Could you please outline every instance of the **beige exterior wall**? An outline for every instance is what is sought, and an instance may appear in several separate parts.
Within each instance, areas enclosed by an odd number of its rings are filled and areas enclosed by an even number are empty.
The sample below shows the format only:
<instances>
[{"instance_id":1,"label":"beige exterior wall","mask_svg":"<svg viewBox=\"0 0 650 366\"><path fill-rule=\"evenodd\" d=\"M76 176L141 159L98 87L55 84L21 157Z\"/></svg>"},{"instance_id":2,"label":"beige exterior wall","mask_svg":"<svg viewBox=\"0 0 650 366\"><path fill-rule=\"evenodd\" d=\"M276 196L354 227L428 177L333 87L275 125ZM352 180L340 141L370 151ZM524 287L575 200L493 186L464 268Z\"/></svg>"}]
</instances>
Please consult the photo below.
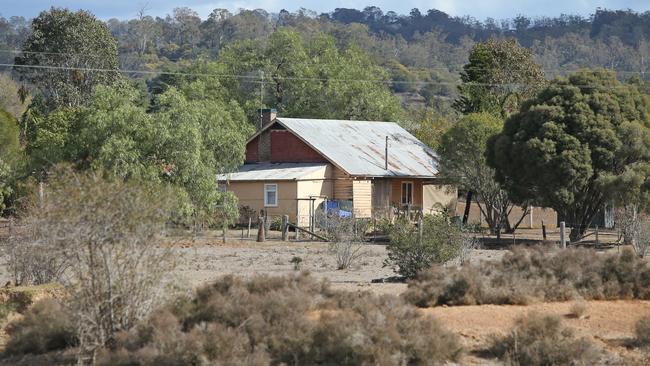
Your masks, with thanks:
<instances>
[{"instance_id":1,"label":"beige exterior wall","mask_svg":"<svg viewBox=\"0 0 650 366\"><path fill-rule=\"evenodd\" d=\"M332 169L330 165L326 170L320 171L304 177L301 180L297 181L297 198L303 199L307 199L311 197L320 196L314 200L314 209L317 209L325 200L324 196L328 199L332 199L333 193L334 182L331 178L332 174ZM299 226L309 226L310 201L306 200L297 200L297 217L295 222L297 222Z\"/></svg>"},{"instance_id":2,"label":"beige exterior wall","mask_svg":"<svg viewBox=\"0 0 650 366\"><path fill-rule=\"evenodd\" d=\"M248 206L258 213L262 210L266 211L268 216L280 216L285 214L289 215L290 221L295 222L297 211L297 181L266 181L244 182L236 181L229 184L228 189L234 193L239 198L239 206ZM275 207L264 207L264 184L278 184L278 205Z\"/></svg>"},{"instance_id":3,"label":"beige exterior wall","mask_svg":"<svg viewBox=\"0 0 650 366\"><path fill-rule=\"evenodd\" d=\"M531 212L532 214L527 214L521 222L518 228L530 228L541 229L542 221L549 231L557 227L557 214L554 210L549 208L533 207ZM470 212L468 218L468 223L480 223L482 227L488 227L483 217L477 204L473 202L470 208ZM509 216L510 223L513 224L521 218L522 211L522 207L514 207ZM461 200L457 203L456 214L458 216L463 216L465 207L465 202Z\"/></svg>"},{"instance_id":4,"label":"beige exterior wall","mask_svg":"<svg viewBox=\"0 0 650 366\"><path fill-rule=\"evenodd\" d=\"M455 213L457 204L458 191L456 187L449 185L425 184L423 187L423 214L432 214L440 211L444 208L447 208L451 214Z\"/></svg>"},{"instance_id":5,"label":"beige exterior wall","mask_svg":"<svg viewBox=\"0 0 650 366\"><path fill-rule=\"evenodd\" d=\"M282 181L231 181L228 187L239 199L239 206L248 206L258 213L262 210L266 211L268 216L276 216L289 215L289 220L294 223L298 222L299 226L307 226L309 222L310 203L307 199L311 196L323 196L314 200L314 209L318 207L326 198L332 199L334 182L331 178L333 173L333 169L329 164L326 168L307 174L298 180ZM278 184L278 205L274 207L264 207L264 184Z\"/></svg>"},{"instance_id":6,"label":"beige exterior wall","mask_svg":"<svg viewBox=\"0 0 650 366\"><path fill-rule=\"evenodd\" d=\"M352 185L353 195L353 208L355 217L362 218L368 218L372 216L372 188L370 180L354 180Z\"/></svg>"}]
</instances>

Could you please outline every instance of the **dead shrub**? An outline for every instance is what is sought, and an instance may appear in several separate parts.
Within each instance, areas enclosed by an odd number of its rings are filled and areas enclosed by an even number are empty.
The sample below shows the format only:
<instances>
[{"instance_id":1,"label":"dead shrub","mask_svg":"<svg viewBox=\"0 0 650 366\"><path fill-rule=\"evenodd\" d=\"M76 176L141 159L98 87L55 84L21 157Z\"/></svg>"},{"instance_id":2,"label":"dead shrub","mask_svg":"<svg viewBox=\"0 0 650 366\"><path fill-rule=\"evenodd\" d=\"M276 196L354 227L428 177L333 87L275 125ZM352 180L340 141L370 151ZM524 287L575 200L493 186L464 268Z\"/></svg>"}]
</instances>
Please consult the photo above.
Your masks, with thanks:
<instances>
[{"instance_id":1,"label":"dead shrub","mask_svg":"<svg viewBox=\"0 0 650 366\"><path fill-rule=\"evenodd\" d=\"M163 279L175 263L170 248L162 248L158 244L165 234L165 225L172 216L174 201L171 192L164 187L133 180L125 182L120 178L105 176L101 173L78 173L66 167L59 167L50 173L47 188L42 198L35 199L25 214L25 224L30 228L25 243L33 249L23 253L28 256L34 252L45 253L57 263L66 264L66 269L57 274L57 279L70 295L70 304L77 316L77 333L82 351L80 355L92 357L97 348L108 346L114 342L114 336L118 331L128 329L149 314L165 294Z\"/></svg>"},{"instance_id":2,"label":"dead shrub","mask_svg":"<svg viewBox=\"0 0 650 366\"><path fill-rule=\"evenodd\" d=\"M566 301L580 298L588 300L595 299L650 299L650 267L647 262L640 258L631 250L625 250L620 254L597 254L594 250L579 248L559 250L548 247L536 247L534 248L515 248L499 261L486 261L479 264L468 265L458 268L449 268L435 267L421 273L412 281L403 296L410 302L418 306L492 304L527 304L539 301Z\"/></svg>"},{"instance_id":3,"label":"dead shrub","mask_svg":"<svg viewBox=\"0 0 650 366\"><path fill-rule=\"evenodd\" d=\"M369 227L369 221L352 218L341 217L337 214L329 214L327 215L321 214L318 220L324 223L326 234L331 240L329 247L330 253L335 257L337 270L348 269L354 263L364 256L366 252L363 242L365 239L365 234Z\"/></svg>"},{"instance_id":4,"label":"dead shrub","mask_svg":"<svg viewBox=\"0 0 650 366\"><path fill-rule=\"evenodd\" d=\"M587 312L588 309L587 304L584 300L578 300L572 304L569 310L569 315L572 317L577 318L579 319L584 317Z\"/></svg>"},{"instance_id":5,"label":"dead shrub","mask_svg":"<svg viewBox=\"0 0 650 366\"><path fill-rule=\"evenodd\" d=\"M118 336L116 347L101 354L98 363L107 365L212 364L242 364L253 365L286 364L294 365L305 364L357 365L362 364L402 365L407 364L440 364L450 360L457 360L461 352L457 337L441 328L435 320L420 315L416 309L394 296L378 296L368 293L356 294L331 291L326 282L317 282L304 273L293 277L257 277L247 281L230 276L224 277L213 284L199 289L193 297L181 297L153 314L149 320Z\"/></svg>"},{"instance_id":6,"label":"dead shrub","mask_svg":"<svg viewBox=\"0 0 650 366\"><path fill-rule=\"evenodd\" d=\"M10 337L5 349L5 354L9 355L24 354L40 354L55 350L63 349L76 344L77 340L75 330L75 324L69 311L63 307L61 303L55 300L45 299L36 303L24 313L24 317L8 325L7 332Z\"/></svg>"},{"instance_id":7,"label":"dead shrub","mask_svg":"<svg viewBox=\"0 0 650 366\"><path fill-rule=\"evenodd\" d=\"M639 346L647 347L650 346L650 315L643 317L636 322L635 327L635 333L636 341Z\"/></svg>"},{"instance_id":8,"label":"dead shrub","mask_svg":"<svg viewBox=\"0 0 650 366\"><path fill-rule=\"evenodd\" d=\"M530 366L543 365L591 365L596 364L599 358L599 351L592 343L583 338L577 338L572 330L562 326L560 317L549 315L544 315L536 313L531 313L517 319L515 325L509 334L504 337L495 339L491 351L509 364Z\"/></svg>"}]
</instances>

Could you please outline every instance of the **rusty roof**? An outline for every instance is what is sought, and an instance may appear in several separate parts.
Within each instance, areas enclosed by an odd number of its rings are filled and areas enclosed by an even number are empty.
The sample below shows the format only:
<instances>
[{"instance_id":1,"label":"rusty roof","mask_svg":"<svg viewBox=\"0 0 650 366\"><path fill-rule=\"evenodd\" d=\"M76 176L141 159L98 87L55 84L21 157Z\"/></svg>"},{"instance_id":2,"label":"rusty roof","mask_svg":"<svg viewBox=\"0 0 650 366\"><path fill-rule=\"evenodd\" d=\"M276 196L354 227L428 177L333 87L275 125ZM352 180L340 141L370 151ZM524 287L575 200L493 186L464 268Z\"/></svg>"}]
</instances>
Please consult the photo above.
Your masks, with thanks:
<instances>
[{"instance_id":1,"label":"rusty roof","mask_svg":"<svg viewBox=\"0 0 650 366\"><path fill-rule=\"evenodd\" d=\"M226 174L221 174L217 176L217 180L222 181L228 180L231 181L249 181L272 180L296 180L316 172L327 168L328 163L253 163L251 164L245 164L239 168L237 172Z\"/></svg>"},{"instance_id":2,"label":"rusty roof","mask_svg":"<svg viewBox=\"0 0 650 366\"><path fill-rule=\"evenodd\" d=\"M335 165L351 175L355 176L378 177L417 177L428 178L435 177L438 172L438 157L435 152L396 123L388 122L306 119L277 117L276 121L292 132ZM388 169L385 169L385 144L388 135Z\"/></svg>"}]
</instances>

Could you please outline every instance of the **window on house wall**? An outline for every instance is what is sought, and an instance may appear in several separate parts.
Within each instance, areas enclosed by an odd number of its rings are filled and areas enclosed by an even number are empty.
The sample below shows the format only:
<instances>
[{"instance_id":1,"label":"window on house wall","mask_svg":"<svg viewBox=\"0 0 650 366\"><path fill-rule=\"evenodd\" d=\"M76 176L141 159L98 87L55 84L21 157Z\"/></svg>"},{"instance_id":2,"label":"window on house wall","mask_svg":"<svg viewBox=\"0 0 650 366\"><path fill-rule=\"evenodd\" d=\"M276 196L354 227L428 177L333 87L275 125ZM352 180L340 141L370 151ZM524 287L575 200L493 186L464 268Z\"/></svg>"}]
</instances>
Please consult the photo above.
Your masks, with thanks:
<instances>
[{"instance_id":1,"label":"window on house wall","mask_svg":"<svg viewBox=\"0 0 650 366\"><path fill-rule=\"evenodd\" d=\"M413 183L411 182L402 182L401 187L401 203L404 205L413 203Z\"/></svg>"},{"instance_id":2,"label":"window on house wall","mask_svg":"<svg viewBox=\"0 0 650 366\"><path fill-rule=\"evenodd\" d=\"M222 181L220 181L219 183L218 181L217 189L218 191L223 193L227 192L227 186L226 182Z\"/></svg>"},{"instance_id":3,"label":"window on house wall","mask_svg":"<svg viewBox=\"0 0 650 366\"><path fill-rule=\"evenodd\" d=\"M278 188L277 184L265 184L264 187L264 206L267 207L274 207L278 205L277 199L278 201L277 194Z\"/></svg>"}]
</instances>

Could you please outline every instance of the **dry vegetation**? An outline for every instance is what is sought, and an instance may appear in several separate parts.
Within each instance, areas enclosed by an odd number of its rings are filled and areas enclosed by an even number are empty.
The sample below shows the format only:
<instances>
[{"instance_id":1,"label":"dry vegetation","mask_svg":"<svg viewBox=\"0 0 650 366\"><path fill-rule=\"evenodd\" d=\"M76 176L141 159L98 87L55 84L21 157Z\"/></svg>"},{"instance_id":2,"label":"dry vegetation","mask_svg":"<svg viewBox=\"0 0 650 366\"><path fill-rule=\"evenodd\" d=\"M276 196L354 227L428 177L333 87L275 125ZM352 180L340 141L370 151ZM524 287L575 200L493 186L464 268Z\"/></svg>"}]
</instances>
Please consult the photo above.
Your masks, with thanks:
<instances>
[{"instance_id":1,"label":"dry vegetation","mask_svg":"<svg viewBox=\"0 0 650 366\"><path fill-rule=\"evenodd\" d=\"M532 366L555 365L595 365L599 358L599 352L596 346L584 338L575 337L574 331L563 326L560 317L535 313L531 313L516 320L514 327L508 335L495 339L491 351L508 364Z\"/></svg>"},{"instance_id":2,"label":"dry vegetation","mask_svg":"<svg viewBox=\"0 0 650 366\"><path fill-rule=\"evenodd\" d=\"M70 324L80 345L79 358L93 360L97 349L113 344L115 334L121 330L129 329L159 304L163 297L163 278L174 265L171 249L159 248L158 243L171 216L170 195L161 187L106 178L100 173L75 173L64 166L51 172L46 193L33 198L26 213L24 237L10 239L7 247L10 269L16 283L39 284L47 282L59 282L70 296L65 303L66 311L74 315L74 324ZM32 346L12 346L16 352L25 349L50 350L49 343L36 341L50 333L44 328L42 334L35 330L23 334L19 331L13 331L14 339L26 339ZM56 310L51 303L48 309Z\"/></svg>"},{"instance_id":3,"label":"dry vegetation","mask_svg":"<svg viewBox=\"0 0 650 366\"><path fill-rule=\"evenodd\" d=\"M434 267L429 270L421 272L416 279L412 281L403 296L410 302L422 307L442 305L507 304L528 304L532 302L551 301L564 301L581 298L586 299L650 299L650 267L644 259L640 258L631 250L623 250L621 254L599 254L593 250L576 248L565 250L559 250L548 247L535 247L530 249L516 248L498 261L467 265L459 268Z\"/></svg>"},{"instance_id":4,"label":"dry vegetation","mask_svg":"<svg viewBox=\"0 0 650 366\"><path fill-rule=\"evenodd\" d=\"M153 314L149 320L140 324L131 331L120 334L116 346L100 356L100 364L111 365L210 364L227 364L352 365L371 364L396 365L415 364L419 365L436 364L458 359L462 351L456 336L446 331L432 318L420 315L415 309L393 296L378 296L367 293L355 294L330 290L326 282L318 282L303 274L290 277L259 277L246 281L228 276L198 290L194 297L183 296Z\"/></svg>"}]
</instances>

